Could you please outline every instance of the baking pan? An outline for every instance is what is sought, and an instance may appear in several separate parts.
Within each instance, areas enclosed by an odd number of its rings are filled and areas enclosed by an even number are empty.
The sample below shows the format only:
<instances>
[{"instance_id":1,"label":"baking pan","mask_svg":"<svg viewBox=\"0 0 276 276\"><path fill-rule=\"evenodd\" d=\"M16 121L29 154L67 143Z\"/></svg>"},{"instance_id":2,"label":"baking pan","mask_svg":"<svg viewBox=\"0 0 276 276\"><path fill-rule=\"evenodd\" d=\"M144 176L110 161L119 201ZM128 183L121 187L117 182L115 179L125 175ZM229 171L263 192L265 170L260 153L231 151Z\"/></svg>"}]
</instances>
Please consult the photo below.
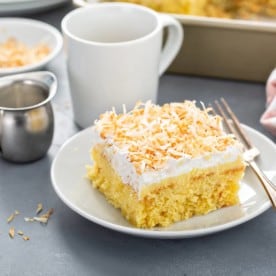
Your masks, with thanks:
<instances>
[{"instance_id":1,"label":"baking pan","mask_svg":"<svg viewBox=\"0 0 276 276\"><path fill-rule=\"evenodd\" d=\"M211 18L194 16L174 15L182 24L184 28L185 36L184 42L180 51L169 70L172 72L187 74L245 80L254 81L265 81L276 64L276 23L274 22Z\"/></svg>"},{"instance_id":2,"label":"baking pan","mask_svg":"<svg viewBox=\"0 0 276 276\"><path fill-rule=\"evenodd\" d=\"M188 15L170 14L181 22L183 26L185 36L183 45L179 53L170 67L169 72L192 75L224 78L262 82L266 80L269 74L276 65L276 20L271 20L261 19L257 21L232 19L214 18ZM100 2L100 0L74 0L73 2L78 6L83 6L88 4Z\"/></svg>"}]
</instances>

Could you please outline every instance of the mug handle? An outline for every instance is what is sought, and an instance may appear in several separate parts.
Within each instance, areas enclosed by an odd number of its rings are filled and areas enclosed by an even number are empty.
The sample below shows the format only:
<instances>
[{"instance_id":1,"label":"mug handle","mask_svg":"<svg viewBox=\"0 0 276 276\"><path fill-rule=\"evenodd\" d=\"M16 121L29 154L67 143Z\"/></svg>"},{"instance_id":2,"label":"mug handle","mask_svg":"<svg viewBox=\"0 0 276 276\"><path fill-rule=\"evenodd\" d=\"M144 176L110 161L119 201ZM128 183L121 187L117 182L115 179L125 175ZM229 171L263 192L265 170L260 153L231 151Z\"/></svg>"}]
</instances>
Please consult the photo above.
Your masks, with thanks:
<instances>
[{"instance_id":1,"label":"mug handle","mask_svg":"<svg viewBox=\"0 0 276 276\"><path fill-rule=\"evenodd\" d=\"M179 50L182 44L184 36L183 30L181 24L176 20L170 16L166 15L160 15L159 14L163 30L166 26L168 30L167 34L167 38L161 53L161 56L159 68L159 76L161 76L169 66L175 57Z\"/></svg>"}]
</instances>

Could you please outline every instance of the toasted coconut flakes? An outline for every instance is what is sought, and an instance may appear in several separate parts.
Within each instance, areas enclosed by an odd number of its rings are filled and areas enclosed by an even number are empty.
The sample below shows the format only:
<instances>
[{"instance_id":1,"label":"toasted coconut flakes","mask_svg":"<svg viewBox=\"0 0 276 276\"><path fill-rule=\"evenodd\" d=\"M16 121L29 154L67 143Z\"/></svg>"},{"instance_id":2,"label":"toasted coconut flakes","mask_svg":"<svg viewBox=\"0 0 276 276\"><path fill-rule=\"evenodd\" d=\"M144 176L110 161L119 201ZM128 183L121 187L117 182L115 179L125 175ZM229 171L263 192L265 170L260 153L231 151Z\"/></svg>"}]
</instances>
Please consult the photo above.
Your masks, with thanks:
<instances>
[{"instance_id":1,"label":"toasted coconut flakes","mask_svg":"<svg viewBox=\"0 0 276 276\"><path fill-rule=\"evenodd\" d=\"M42 203L38 203L36 211L36 214L38 214L43 210L43 206Z\"/></svg>"},{"instance_id":2,"label":"toasted coconut flakes","mask_svg":"<svg viewBox=\"0 0 276 276\"><path fill-rule=\"evenodd\" d=\"M52 214L53 214L54 210L55 209L51 208L44 214L40 216L43 217L44 217L49 219Z\"/></svg>"},{"instance_id":3,"label":"toasted coconut flakes","mask_svg":"<svg viewBox=\"0 0 276 276\"><path fill-rule=\"evenodd\" d=\"M42 217L34 217L33 220L39 222L46 224L47 224L48 220L48 218Z\"/></svg>"},{"instance_id":4,"label":"toasted coconut flakes","mask_svg":"<svg viewBox=\"0 0 276 276\"><path fill-rule=\"evenodd\" d=\"M45 213L40 216L36 216L31 218L28 217L24 218L26 222L32 222L36 221L44 224L47 224L49 219L53 213L54 211L54 209L52 208L50 209Z\"/></svg>"},{"instance_id":5,"label":"toasted coconut flakes","mask_svg":"<svg viewBox=\"0 0 276 276\"><path fill-rule=\"evenodd\" d=\"M31 239L27 236L24 236L22 237L24 241L27 241Z\"/></svg>"},{"instance_id":6,"label":"toasted coconut flakes","mask_svg":"<svg viewBox=\"0 0 276 276\"><path fill-rule=\"evenodd\" d=\"M225 150L227 147L236 143L235 139L230 135L225 134L221 126L222 117L211 114L211 109L206 107L202 104L202 109L198 108L194 101L187 101L180 103L172 103L161 106L153 104L149 101L145 103L138 102L132 111L126 112L125 108L123 114L117 114L115 109L100 115L100 119L94 123L98 131L100 136L106 140L107 145L112 145L122 151L127 151L127 157L134 166L138 174L148 171L160 168L170 159L179 159L186 156L193 158L204 155Z\"/></svg>"},{"instance_id":7,"label":"toasted coconut flakes","mask_svg":"<svg viewBox=\"0 0 276 276\"><path fill-rule=\"evenodd\" d=\"M8 223L12 222L16 216L20 214L19 211L16 210L8 217L7 222Z\"/></svg>"},{"instance_id":8,"label":"toasted coconut flakes","mask_svg":"<svg viewBox=\"0 0 276 276\"><path fill-rule=\"evenodd\" d=\"M39 217L41 219L39 220L43 220L40 222L47 223L54 211L54 209L52 208L50 209L44 214ZM47 222L42 221L44 220Z\"/></svg>"},{"instance_id":9,"label":"toasted coconut flakes","mask_svg":"<svg viewBox=\"0 0 276 276\"><path fill-rule=\"evenodd\" d=\"M34 222L34 218L26 217L23 219L27 222Z\"/></svg>"},{"instance_id":10,"label":"toasted coconut flakes","mask_svg":"<svg viewBox=\"0 0 276 276\"><path fill-rule=\"evenodd\" d=\"M12 238L13 239L15 235L15 231L14 227L11 227L9 230L9 234L10 238Z\"/></svg>"},{"instance_id":11,"label":"toasted coconut flakes","mask_svg":"<svg viewBox=\"0 0 276 276\"><path fill-rule=\"evenodd\" d=\"M48 45L41 43L31 46L27 45L21 41L19 41L15 38L11 37L5 41L0 43L0 68L4 68L19 67L28 65L36 63L40 61L46 57L51 51Z\"/></svg>"},{"instance_id":12,"label":"toasted coconut flakes","mask_svg":"<svg viewBox=\"0 0 276 276\"><path fill-rule=\"evenodd\" d=\"M13 221L14 217L15 219L15 214L13 213L8 217L7 222L7 223L11 223L9 222Z\"/></svg>"},{"instance_id":13,"label":"toasted coconut flakes","mask_svg":"<svg viewBox=\"0 0 276 276\"><path fill-rule=\"evenodd\" d=\"M24 234L24 232L20 230L18 230L17 233L18 235L23 236Z\"/></svg>"}]
</instances>

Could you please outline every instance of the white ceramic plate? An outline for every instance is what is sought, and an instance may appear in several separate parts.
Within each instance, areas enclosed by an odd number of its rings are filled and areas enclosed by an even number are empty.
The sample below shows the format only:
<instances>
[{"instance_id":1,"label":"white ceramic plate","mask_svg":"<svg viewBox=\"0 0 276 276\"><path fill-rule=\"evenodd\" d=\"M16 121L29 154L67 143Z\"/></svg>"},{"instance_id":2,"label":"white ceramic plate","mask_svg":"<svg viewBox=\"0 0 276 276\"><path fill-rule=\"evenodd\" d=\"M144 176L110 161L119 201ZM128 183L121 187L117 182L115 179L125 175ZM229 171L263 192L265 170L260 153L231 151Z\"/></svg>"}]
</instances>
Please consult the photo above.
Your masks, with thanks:
<instances>
[{"instance_id":1,"label":"white ceramic plate","mask_svg":"<svg viewBox=\"0 0 276 276\"><path fill-rule=\"evenodd\" d=\"M271 205L261 185L249 169L247 171L241 183L241 188L239 194L241 204L237 206L225 208L211 213L207 215L195 217L188 220L176 223L166 228L156 228L149 230L139 229L132 226L122 217L120 211L111 206L99 192L95 190L85 177L86 173L86 165L91 164L89 153L91 145L91 140L90 129L88 128L80 132L71 138L61 147L52 164L51 173L52 183L56 192L63 202L76 212L91 221L108 228L125 233L139 236L155 238L186 238L200 236L221 231L236 226L254 218L268 209ZM252 141L260 150L262 154L258 161L259 165L264 169L269 178L276 180L276 145L263 135L250 127L245 126L245 130L249 135Z\"/></svg>"},{"instance_id":2,"label":"white ceramic plate","mask_svg":"<svg viewBox=\"0 0 276 276\"><path fill-rule=\"evenodd\" d=\"M38 44L42 42L46 44L50 47L51 51L45 58L40 61L36 63L24 66L19 67L7 68L0 68L0 76L11 74L19 73L41 69L56 56L61 51L63 43L62 37L59 31L51 25L35 20L20 18L0 18L0 43L5 42L8 38L12 37L28 46L33 46Z\"/></svg>"},{"instance_id":3,"label":"white ceramic plate","mask_svg":"<svg viewBox=\"0 0 276 276\"><path fill-rule=\"evenodd\" d=\"M68 2L70 0L0 0L0 15L6 15L10 16L11 14L14 15L24 14L28 13L32 13L53 8L64 3Z\"/></svg>"}]
</instances>

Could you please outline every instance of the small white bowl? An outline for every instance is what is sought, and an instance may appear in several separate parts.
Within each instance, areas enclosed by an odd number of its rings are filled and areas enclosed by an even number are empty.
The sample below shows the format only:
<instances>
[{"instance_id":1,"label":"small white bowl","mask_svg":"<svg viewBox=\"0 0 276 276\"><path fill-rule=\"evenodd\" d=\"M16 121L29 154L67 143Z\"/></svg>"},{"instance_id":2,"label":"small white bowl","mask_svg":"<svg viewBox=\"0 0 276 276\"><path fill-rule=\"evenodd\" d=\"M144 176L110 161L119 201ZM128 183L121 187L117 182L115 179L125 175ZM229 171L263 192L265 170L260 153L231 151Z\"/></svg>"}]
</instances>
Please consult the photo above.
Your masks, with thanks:
<instances>
[{"instance_id":1,"label":"small white bowl","mask_svg":"<svg viewBox=\"0 0 276 276\"><path fill-rule=\"evenodd\" d=\"M48 24L35 20L20 18L0 18L0 43L5 42L8 38L12 37L28 46L34 46L40 43L44 43L49 46L51 52L40 61L32 64L18 67L14 67L0 68L0 76L11 74L19 73L41 69L55 57L61 51L63 43L62 37L59 31L55 28Z\"/></svg>"},{"instance_id":2,"label":"small white bowl","mask_svg":"<svg viewBox=\"0 0 276 276\"><path fill-rule=\"evenodd\" d=\"M100 1L98 0L73 0L73 4L77 6L78 7L83 7L90 4L100 3Z\"/></svg>"}]
</instances>

